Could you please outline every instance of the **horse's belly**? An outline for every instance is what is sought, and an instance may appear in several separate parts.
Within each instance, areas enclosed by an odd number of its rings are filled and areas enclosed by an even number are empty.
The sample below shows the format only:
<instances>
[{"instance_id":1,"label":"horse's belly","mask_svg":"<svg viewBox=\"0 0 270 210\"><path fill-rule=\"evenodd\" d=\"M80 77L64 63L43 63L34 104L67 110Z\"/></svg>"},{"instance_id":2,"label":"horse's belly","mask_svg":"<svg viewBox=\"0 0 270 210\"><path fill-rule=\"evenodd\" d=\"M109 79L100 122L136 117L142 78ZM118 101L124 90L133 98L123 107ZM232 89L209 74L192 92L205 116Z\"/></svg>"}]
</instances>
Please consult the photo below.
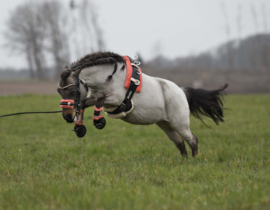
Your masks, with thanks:
<instances>
[{"instance_id":1,"label":"horse's belly","mask_svg":"<svg viewBox=\"0 0 270 210\"><path fill-rule=\"evenodd\" d=\"M123 118L120 119L131 124L143 125L147 125L156 123L164 119L163 114L164 110L161 109L163 108L155 107L150 108L152 109L147 109L137 108L135 107L132 112L127 115Z\"/></svg>"}]
</instances>

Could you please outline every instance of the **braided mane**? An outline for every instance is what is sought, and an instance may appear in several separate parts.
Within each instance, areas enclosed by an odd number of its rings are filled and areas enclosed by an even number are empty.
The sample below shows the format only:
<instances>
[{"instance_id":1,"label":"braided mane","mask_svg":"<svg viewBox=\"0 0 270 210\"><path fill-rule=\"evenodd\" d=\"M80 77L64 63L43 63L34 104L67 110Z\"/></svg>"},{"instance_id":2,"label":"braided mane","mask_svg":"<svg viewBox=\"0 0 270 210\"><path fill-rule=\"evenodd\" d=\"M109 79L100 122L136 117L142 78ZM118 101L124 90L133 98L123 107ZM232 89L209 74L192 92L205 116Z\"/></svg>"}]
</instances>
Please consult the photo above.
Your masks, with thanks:
<instances>
[{"instance_id":1,"label":"braided mane","mask_svg":"<svg viewBox=\"0 0 270 210\"><path fill-rule=\"evenodd\" d=\"M109 52L99 52L95 53L92 53L85 56L78 60L78 61L71 64L70 68L73 72L79 69L86 67L94 66L104 64L116 64L117 62L124 63L125 63L125 61L123 57L115 53Z\"/></svg>"}]
</instances>

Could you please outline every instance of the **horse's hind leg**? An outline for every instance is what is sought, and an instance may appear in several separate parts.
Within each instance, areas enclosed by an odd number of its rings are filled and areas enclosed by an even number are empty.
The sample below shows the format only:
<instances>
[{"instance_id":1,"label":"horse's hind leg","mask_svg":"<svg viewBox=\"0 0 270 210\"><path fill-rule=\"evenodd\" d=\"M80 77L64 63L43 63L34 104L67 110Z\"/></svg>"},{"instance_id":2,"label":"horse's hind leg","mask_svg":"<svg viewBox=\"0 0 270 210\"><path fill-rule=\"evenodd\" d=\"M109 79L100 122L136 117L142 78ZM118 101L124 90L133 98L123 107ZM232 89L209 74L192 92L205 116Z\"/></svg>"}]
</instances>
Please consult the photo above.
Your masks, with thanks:
<instances>
[{"instance_id":1,"label":"horse's hind leg","mask_svg":"<svg viewBox=\"0 0 270 210\"><path fill-rule=\"evenodd\" d=\"M183 101L180 105L178 101L174 101L174 104L171 105L173 106L169 108L168 113L169 122L172 127L181 137L184 140L188 143L192 151L192 156L195 157L198 152L198 138L193 134L192 133L190 129L190 123L189 108L187 103L184 103L187 101Z\"/></svg>"},{"instance_id":2,"label":"horse's hind leg","mask_svg":"<svg viewBox=\"0 0 270 210\"><path fill-rule=\"evenodd\" d=\"M193 158L194 157L198 154L198 139L193 133L193 139L195 142L195 146L193 146L193 150L191 146Z\"/></svg>"},{"instance_id":3,"label":"horse's hind leg","mask_svg":"<svg viewBox=\"0 0 270 210\"><path fill-rule=\"evenodd\" d=\"M169 139L173 141L183 157L187 157L188 156L184 142L176 131L171 127L169 123L164 121L165 122L158 122L157 125L165 132Z\"/></svg>"},{"instance_id":4,"label":"horse's hind leg","mask_svg":"<svg viewBox=\"0 0 270 210\"><path fill-rule=\"evenodd\" d=\"M189 145L192 151L192 156L194 157L198 152L198 140L196 136L191 133L190 128L190 117L189 119L190 111L189 106L186 95L185 94L183 90L173 83L166 81L162 81L161 84L165 101L165 115L172 128L180 135L182 139L186 141Z\"/></svg>"},{"instance_id":5,"label":"horse's hind leg","mask_svg":"<svg viewBox=\"0 0 270 210\"><path fill-rule=\"evenodd\" d=\"M188 128L182 129L177 129L178 134L188 143L192 151L192 156L195 157L197 155L198 151L198 139L191 131L189 127Z\"/></svg>"},{"instance_id":6,"label":"horse's hind leg","mask_svg":"<svg viewBox=\"0 0 270 210\"><path fill-rule=\"evenodd\" d=\"M170 123L172 127L181 137L183 139L188 143L192 151L192 156L195 157L198 152L198 139L191 131L189 125L190 127L190 121L189 117L188 112L182 112L182 114L179 110L179 114L178 114L171 118Z\"/></svg>"}]
</instances>

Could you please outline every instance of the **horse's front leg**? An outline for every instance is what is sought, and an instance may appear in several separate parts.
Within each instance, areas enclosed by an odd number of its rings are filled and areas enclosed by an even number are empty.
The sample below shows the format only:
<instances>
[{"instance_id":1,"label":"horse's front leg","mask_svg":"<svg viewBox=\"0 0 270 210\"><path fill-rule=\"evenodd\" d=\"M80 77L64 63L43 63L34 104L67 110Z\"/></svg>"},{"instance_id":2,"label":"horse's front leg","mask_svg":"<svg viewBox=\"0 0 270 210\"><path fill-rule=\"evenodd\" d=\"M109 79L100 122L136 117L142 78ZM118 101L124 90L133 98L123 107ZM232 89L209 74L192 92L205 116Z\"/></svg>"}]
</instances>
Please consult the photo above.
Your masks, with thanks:
<instances>
[{"instance_id":1,"label":"horse's front leg","mask_svg":"<svg viewBox=\"0 0 270 210\"><path fill-rule=\"evenodd\" d=\"M85 126L83 124L83 118L85 106L84 102L81 103L81 107L80 114L79 112L77 118L78 118L76 122L75 120L75 124L74 129L73 129L78 137L81 138L85 136L87 130Z\"/></svg>"},{"instance_id":2,"label":"horse's front leg","mask_svg":"<svg viewBox=\"0 0 270 210\"><path fill-rule=\"evenodd\" d=\"M84 108L87 108L95 105L97 101L93 96L89 96L91 97L88 97L83 100Z\"/></svg>"},{"instance_id":3,"label":"horse's front leg","mask_svg":"<svg viewBox=\"0 0 270 210\"><path fill-rule=\"evenodd\" d=\"M94 106L95 112L94 110L93 123L97 129L102 129L105 127L106 123L106 121L101 114L103 107L104 106L113 107L113 109L117 108L121 102L122 101L112 95L111 96L107 95L105 97L101 97L97 99L96 98L92 96L85 98L82 104L84 104L84 108L88 108L89 107ZM83 112L81 118L79 116L79 120L83 118Z\"/></svg>"},{"instance_id":4,"label":"horse's front leg","mask_svg":"<svg viewBox=\"0 0 270 210\"><path fill-rule=\"evenodd\" d=\"M102 98L97 99L96 103L94 107L94 116L92 117L94 126L98 129L103 129L105 126L106 125L106 121L104 117L103 117L101 113L102 113L103 107L105 101L105 97L100 97Z\"/></svg>"},{"instance_id":5,"label":"horse's front leg","mask_svg":"<svg viewBox=\"0 0 270 210\"><path fill-rule=\"evenodd\" d=\"M88 97L83 101L85 105L85 109L86 108L96 105L98 102L99 104L103 102L103 105L101 106L110 107L116 108L122 103L123 99L121 100L116 97L113 95L107 95L104 97L100 97L102 98L96 99L96 98L92 96ZM99 102L96 101L100 100L99 101Z\"/></svg>"}]
</instances>

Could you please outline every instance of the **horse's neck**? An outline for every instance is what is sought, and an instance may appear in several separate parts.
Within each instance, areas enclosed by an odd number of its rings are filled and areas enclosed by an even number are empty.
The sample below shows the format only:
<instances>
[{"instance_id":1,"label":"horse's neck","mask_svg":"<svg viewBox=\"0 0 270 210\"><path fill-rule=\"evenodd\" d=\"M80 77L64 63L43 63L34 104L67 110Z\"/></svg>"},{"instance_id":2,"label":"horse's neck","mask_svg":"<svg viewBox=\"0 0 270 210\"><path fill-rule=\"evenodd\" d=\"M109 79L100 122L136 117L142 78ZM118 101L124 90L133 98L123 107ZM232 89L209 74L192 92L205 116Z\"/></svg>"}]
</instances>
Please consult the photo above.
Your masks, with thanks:
<instances>
[{"instance_id":1,"label":"horse's neck","mask_svg":"<svg viewBox=\"0 0 270 210\"><path fill-rule=\"evenodd\" d=\"M90 89L91 90L91 94L94 98L98 98L103 97L109 95L118 94L118 90L122 87L123 88L124 86L126 71L120 70L122 66L122 64L118 64L118 66L117 70L113 76L111 81L107 82L108 76L110 76L113 72L113 65L102 65L90 67L83 69L80 75L80 78L84 80L87 85Z\"/></svg>"},{"instance_id":2,"label":"horse's neck","mask_svg":"<svg viewBox=\"0 0 270 210\"><path fill-rule=\"evenodd\" d=\"M81 83L80 82L80 87L81 99L85 99L87 97L88 93L89 90L90 92L90 89L86 89L86 87Z\"/></svg>"}]
</instances>

